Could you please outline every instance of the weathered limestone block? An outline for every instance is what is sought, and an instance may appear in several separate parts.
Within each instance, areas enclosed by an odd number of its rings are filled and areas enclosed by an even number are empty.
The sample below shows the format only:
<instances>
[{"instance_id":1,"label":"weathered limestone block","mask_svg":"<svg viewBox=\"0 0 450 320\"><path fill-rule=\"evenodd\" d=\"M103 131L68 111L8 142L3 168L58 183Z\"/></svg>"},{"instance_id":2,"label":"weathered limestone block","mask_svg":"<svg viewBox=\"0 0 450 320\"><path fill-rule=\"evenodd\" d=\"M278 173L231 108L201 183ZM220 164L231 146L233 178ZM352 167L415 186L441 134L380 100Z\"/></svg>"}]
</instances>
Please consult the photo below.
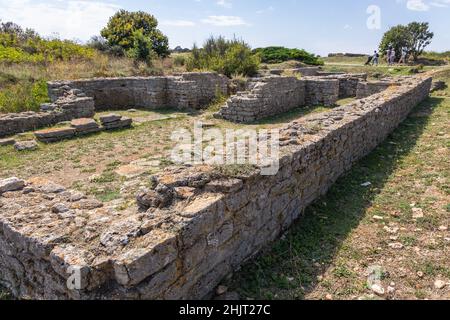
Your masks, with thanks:
<instances>
[{"instance_id":1,"label":"weathered limestone block","mask_svg":"<svg viewBox=\"0 0 450 320\"><path fill-rule=\"evenodd\" d=\"M11 177L11 178L0 180L0 195L6 192L20 190L24 188L25 186L25 181L15 177Z\"/></svg>"},{"instance_id":2,"label":"weathered limestone block","mask_svg":"<svg viewBox=\"0 0 450 320\"><path fill-rule=\"evenodd\" d=\"M53 128L34 132L34 134L37 139L42 142L49 143L59 141L66 139L69 139L74 137L76 133L76 129L74 128L67 127L63 128Z\"/></svg>"},{"instance_id":3,"label":"weathered limestone block","mask_svg":"<svg viewBox=\"0 0 450 320\"><path fill-rule=\"evenodd\" d=\"M172 234L155 230L144 236L143 236L138 248L134 248L130 249L116 259L114 265L115 277L120 284L126 286L132 286L141 283L143 280L161 270L175 260L177 256L177 250L176 237Z\"/></svg>"},{"instance_id":4,"label":"weathered limestone block","mask_svg":"<svg viewBox=\"0 0 450 320\"><path fill-rule=\"evenodd\" d=\"M132 123L132 119L127 117L125 117L115 114L108 114L110 115L101 116L100 119L102 125L105 130L110 130L121 129L130 127Z\"/></svg>"},{"instance_id":5,"label":"weathered limestone block","mask_svg":"<svg viewBox=\"0 0 450 320\"><path fill-rule=\"evenodd\" d=\"M76 135L84 135L98 132L102 130L98 124L94 119L90 118L82 118L80 119L76 119L71 121L71 127L75 129L76 131Z\"/></svg>"},{"instance_id":6,"label":"weathered limestone block","mask_svg":"<svg viewBox=\"0 0 450 320\"><path fill-rule=\"evenodd\" d=\"M6 138L4 139L0 139L0 146L14 145L16 141L14 140L16 139L10 138Z\"/></svg>"},{"instance_id":7,"label":"weathered limestone block","mask_svg":"<svg viewBox=\"0 0 450 320\"><path fill-rule=\"evenodd\" d=\"M36 141L34 140L30 140L28 141L18 141L14 144L14 148L18 151L32 151L37 149L38 147L38 145Z\"/></svg>"}]
</instances>

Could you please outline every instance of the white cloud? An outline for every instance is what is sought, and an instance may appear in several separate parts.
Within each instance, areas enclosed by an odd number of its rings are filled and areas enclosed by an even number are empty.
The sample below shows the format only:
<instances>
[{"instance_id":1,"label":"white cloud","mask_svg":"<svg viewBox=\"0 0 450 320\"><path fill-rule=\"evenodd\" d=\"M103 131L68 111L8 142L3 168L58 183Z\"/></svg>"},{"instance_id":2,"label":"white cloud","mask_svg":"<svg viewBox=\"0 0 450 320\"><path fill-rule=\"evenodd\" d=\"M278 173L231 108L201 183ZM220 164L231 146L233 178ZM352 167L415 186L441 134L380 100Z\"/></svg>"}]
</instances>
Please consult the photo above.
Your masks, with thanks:
<instances>
[{"instance_id":1,"label":"white cloud","mask_svg":"<svg viewBox=\"0 0 450 320\"><path fill-rule=\"evenodd\" d=\"M406 1L406 6L409 10L416 11L429 11L432 7L445 8L450 7L450 0L435 0L431 1L427 0L395 0L399 3L405 3Z\"/></svg>"},{"instance_id":2,"label":"white cloud","mask_svg":"<svg viewBox=\"0 0 450 320\"><path fill-rule=\"evenodd\" d=\"M272 6L270 6L267 8L256 11L257 14L263 14L265 13L274 11L276 9Z\"/></svg>"},{"instance_id":3,"label":"white cloud","mask_svg":"<svg viewBox=\"0 0 450 320\"><path fill-rule=\"evenodd\" d=\"M428 4L427 4L422 0L408 0L407 3L407 7L409 10L416 11L428 11L430 7Z\"/></svg>"},{"instance_id":4,"label":"white cloud","mask_svg":"<svg viewBox=\"0 0 450 320\"><path fill-rule=\"evenodd\" d=\"M232 8L232 3L228 0L219 0L215 3L220 6L226 8Z\"/></svg>"},{"instance_id":5,"label":"white cloud","mask_svg":"<svg viewBox=\"0 0 450 320\"><path fill-rule=\"evenodd\" d=\"M75 0L64 1L58 0L48 0L44 1L34 0L0 0L0 19L4 21L12 21L24 27L32 28L42 35L47 36L57 33L63 38L68 39L73 39L88 40L91 36L99 34L101 29L107 24L108 20L120 7L115 4L97 1Z\"/></svg>"},{"instance_id":6,"label":"white cloud","mask_svg":"<svg viewBox=\"0 0 450 320\"><path fill-rule=\"evenodd\" d=\"M206 24L210 24L216 26L249 26L250 24L246 22L243 18L236 16L221 16L211 15L201 21Z\"/></svg>"},{"instance_id":7,"label":"white cloud","mask_svg":"<svg viewBox=\"0 0 450 320\"><path fill-rule=\"evenodd\" d=\"M186 20L166 20L161 22L161 25L165 26L182 27L192 27L196 25L196 23L192 21Z\"/></svg>"},{"instance_id":8,"label":"white cloud","mask_svg":"<svg viewBox=\"0 0 450 320\"><path fill-rule=\"evenodd\" d=\"M450 7L450 0L435 0L434 2L430 2L430 5L436 7L442 8L446 7Z\"/></svg>"}]
</instances>

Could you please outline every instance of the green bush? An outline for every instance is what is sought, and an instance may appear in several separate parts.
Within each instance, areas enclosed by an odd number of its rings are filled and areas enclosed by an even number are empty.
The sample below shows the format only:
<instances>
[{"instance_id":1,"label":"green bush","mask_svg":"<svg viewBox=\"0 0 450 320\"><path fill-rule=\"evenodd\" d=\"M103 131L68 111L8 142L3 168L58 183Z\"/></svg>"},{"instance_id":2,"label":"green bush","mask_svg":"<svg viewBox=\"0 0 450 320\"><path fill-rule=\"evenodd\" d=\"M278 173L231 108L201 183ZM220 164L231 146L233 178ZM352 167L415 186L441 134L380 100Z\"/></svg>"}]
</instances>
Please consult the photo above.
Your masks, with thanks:
<instances>
[{"instance_id":1,"label":"green bush","mask_svg":"<svg viewBox=\"0 0 450 320\"><path fill-rule=\"evenodd\" d=\"M259 55L252 53L250 46L243 41L235 39L231 40L227 40L223 37L220 36L216 38L212 37L207 40L202 49L194 45L190 56L187 61L186 66L188 71L197 70L212 70L230 77L234 75L254 76L258 71L260 60Z\"/></svg>"},{"instance_id":2,"label":"green bush","mask_svg":"<svg viewBox=\"0 0 450 320\"><path fill-rule=\"evenodd\" d=\"M177 66L185 66L186 62L186 57L183 55L176 55L173 60L174 65Z\"/></svg>"},{"instance_id":3,"label":"green bush","mask_svg":"<svg viewBox=\"0 0 450 320\"><path fill-rule=\"evenodd\" d=\"M41 38L37 33L30 29L24 30L19 26L12 23L0 23L0 62L14 63L31 62L35 63L40 62L52 62L58 60L66 61L78 59L93 59L95 55L96 50L76 43L68 40L50 39Z\"/></svg>"},{"instance_id":4,"label":"green bush","mask_svg":"<svg viewBox=\"0 0 450 320\"><path fill-rule=\"evenodd\" d=\"M265 48L260 48L253 50L253 53L260 55L262 62L267 63L279 63L291 60L299 61L309 65L323 65L324 63L320 58L302 49L291 49L283 47L267 47Z\"/></svg>"}]
</instances>

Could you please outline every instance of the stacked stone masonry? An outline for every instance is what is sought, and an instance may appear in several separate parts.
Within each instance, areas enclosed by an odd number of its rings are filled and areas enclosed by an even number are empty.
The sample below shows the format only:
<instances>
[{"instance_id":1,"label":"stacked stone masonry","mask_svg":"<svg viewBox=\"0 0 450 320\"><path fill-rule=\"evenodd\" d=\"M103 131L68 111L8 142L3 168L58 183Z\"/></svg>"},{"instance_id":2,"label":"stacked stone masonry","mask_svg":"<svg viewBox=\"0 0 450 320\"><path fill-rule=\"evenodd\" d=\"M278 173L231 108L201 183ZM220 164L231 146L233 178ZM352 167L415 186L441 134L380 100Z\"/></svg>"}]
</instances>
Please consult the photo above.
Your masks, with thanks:
<instances>
[{"instance_id":1,"label":"stacked stone masonry","mask_svg":"<svg viewBox=\"0 0 450 320\"><path fill-rule=\"evenodd\" d=\"M86 118L93 117L95 113L94 101L92 98L70 94L65 96L60 97L51 104L42 105L45 111L39 112L31 112L15 113L0 115L0 137L33 130L44 127L54 125L60 122L67 121L78 118Z\"/></svg>"},{"instance_id":2,"label":"stacked stone masonry","mask_svg":"<svg viewBox=\"0 0 450 320\"><path fill-rule=\"evenodd\" d=\"M285 112L299 107L319 105L334 106L340 98L356 97L358 84L367 80L367 74L332 74L325 76L315 76L303 77L299 79L295 77L284 77L274 76L259 78L255 78L247 87L247 91L238 93L229 99L216 116L230 121L242 123L250 123L271 116L278 115Z\"/></svg>"},{"instance_id":3,"label":"stacked stone masonry","mask_svg":"<svg viewBox=\"0 0 450 320\"><path fill-rule=\"evenodd\" d=\"M95 104L96 111L115 109L127 109L137 107L152 109L167 107L171 107L179 109L198 109L205 106L213 101L219 95L227 96L228 92L228 78L216 73L206 73L185 73L175 76L147 77L113 78L103 78L83 80L51 82L48 85L50 97L53 101L57 99L68 89L74 89L79 90L88 96L94 98Z\"/></svg>"},{"instance_id":4,"label":"stacked stone masonry","mask_svg":"<svg viewBox=\"0 0 450 320\"><path fill-rule=\"evenodd\" d=\"M406 77L402 77L397 79L393 79L389 78L377 81L372 81L368 82L366 81L362 81L358 82L356 92L356 98L361 99L383 91L393 86L399 86Z\"/></svg>"},{"instance_id":5,"label":"stacked stone masonry","mask_svg":"<svg viewBox=\"0 0 450 320\"><path fill-rule=\"evenodd\" d=\"M256 79L248 85L248 91L244 92L238 92L237 95L233 96L227 101L226 105L222 108L217 116L229 120L246 123L252 122L269 116L286 112L305 104L305 82L294 77L265 77L267 78Z\"/></svg>"},{"instance_id":6,"label":"stacked stone masonry","mask_svg":"<svg viewBox=\"0 0 450 320\"><path fill-rule=\"evenodd\" d=\"M153 188L141 190L137 197L138 207L117 211L83 195L41 179L36 179L25 182L15 179L0 182L0 280L18 297L57 299L194 299L206 297L225 276L240 266L286 230L316 198L324 194L336 180L357 161L369 153L391 133L407 116L415 106L428 97L432 78L404 78L400 85L325 113L304 117L285 126L281 131L282 140L280 170L275 176L262 176L257 172L240 177L224 177L209 166L170 168L152 179ZM65 284L75 266L81 276L81 288L71 290Z\"/></svg>"},{"instance_id":7,"label":"stacked stone masonry","mask_svg":"<svg viewBox=\"0 0 450 320\"><path fill-rule=\"evenodd\" d=\"M114 109L128 109L136 107L150 109L169 107L177 108L182 110L189 109L197 109L207 106L219 95L224 96L228 95L228 85L229 81L227 77L213 73L207 72L203 73L184 73L176 76L154 77L108 78L68 81L48 82L48 92L52 103L41 105L41 112L29 112L0 115L0 137L6 136L54 125L61 122L79 118L92 118L96 111Z\"/></svg>"}]
</instances>

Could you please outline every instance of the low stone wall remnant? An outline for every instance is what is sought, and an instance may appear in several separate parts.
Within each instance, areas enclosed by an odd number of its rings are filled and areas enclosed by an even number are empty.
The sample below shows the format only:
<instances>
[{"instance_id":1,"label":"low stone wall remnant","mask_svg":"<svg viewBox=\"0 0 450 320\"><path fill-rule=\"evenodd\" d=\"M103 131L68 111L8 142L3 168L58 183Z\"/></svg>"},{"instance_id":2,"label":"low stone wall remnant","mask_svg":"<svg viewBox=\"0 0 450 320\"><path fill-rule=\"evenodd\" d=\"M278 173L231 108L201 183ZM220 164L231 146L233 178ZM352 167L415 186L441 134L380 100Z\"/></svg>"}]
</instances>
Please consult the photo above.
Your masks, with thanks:
<instances>
[{"instance_id":1,"label":"low stone wall remnant","mask_svg":"<svg viewBox=\"0 0 450 320\"><path fill-rule=\"evenodd\" d=\"M57 99L68 90L77 90L94 99L96 111L116 109L128 109L136 107L151 109L167 107L171 107L179 109L199 109L211 103L218 95L222 95L226 96L228 93L228 78L219 74L210 72L204 72L200 73L184 73L175 76L141 77L103 78L68 81L57 81L48 83L49 96L53 101Z\"/></svg>"},{"instance_id":2,"label":"low stone wall remnant","mask_svg":"<svg viewBox=\"0 0 450 320\"><path fill-rule=\"evenodd\" d=\"M243 92L239 92L228 100L226 104L219 112L216 116L222 118L236 122L249 123L266 117L283 113L305 104L305 82L294 77L265 77L267 78L256 79L248 85L250 90Z\"/></svg>"},{"instance_id":3,"label":"low stone wall remnant","mask_svg":"<svg viewBox=\"0 0 450 320\"><path fill-rule=\"evenodd\" d=\"M55 125L60 122L67 121L78 118L86 118L93 117L95 113L94 99L83 96L78 96L71 93L70 94L59 98L52 104L43 104L41 112L31 112L13 113L0 115L0 137L1 137L38 129L43 127Z\"/></svg>"},{"instance_id":4,"label":"low stone wall remnant","mask_svg":"<svg viewBox=\"0 0 450 320\"><path fill-rule=\"evenodd\" d=\"M103 78L68 81L53 81L48 83L48 93L52 103L41 105L41 112L33 112L13 113L0 115L0 137L6 136L54 125L60 122L81 118L92 118L97 111L116 109L128 109L136 107L150 109L155 109L168 107L182 110L203 108L212 102L219 96L227 96L229 81L227 77L211 72L193 73L183 73L175 76L155 77Z\"/></svg>"},{"instance_id":5,"label":"low stone wall remnant","mask_svg":"<svg viewBox=\"0 0 450 320\"><path fill-rule=\"evenodd\" d=\"M357 161L369 153L391 133L407 116L415 106L428 97L432 78L418 78L402 79L401 86L393 86L386 91L321 114L307 116L285 126L280 132L284 142L281 148L280 171L274 176L260 176L257 170L245 176L225 177L213 168L206 166L170 168L152 179L152 188L142 189L137 196L137 206L117 211L79 193L42 179L0 181L0 281L18 297L57 299L197 299L207 296L227 274L238 268L286 230L316 198L324 194L337 179ZM79 288L67 285L75 271L81 277Z\"/></svg>"}]
</instances>

